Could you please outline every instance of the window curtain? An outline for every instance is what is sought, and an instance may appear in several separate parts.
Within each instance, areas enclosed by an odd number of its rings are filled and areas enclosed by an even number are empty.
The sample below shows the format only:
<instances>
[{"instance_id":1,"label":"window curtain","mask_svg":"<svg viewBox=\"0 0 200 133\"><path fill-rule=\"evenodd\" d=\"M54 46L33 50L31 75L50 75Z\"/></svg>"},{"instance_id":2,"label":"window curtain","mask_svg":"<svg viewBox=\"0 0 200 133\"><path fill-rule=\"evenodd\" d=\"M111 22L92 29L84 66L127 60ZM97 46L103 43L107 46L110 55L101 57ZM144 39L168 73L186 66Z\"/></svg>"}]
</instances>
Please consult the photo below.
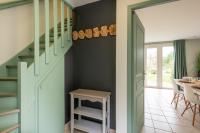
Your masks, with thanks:
<instances>
[{"instance_id":1,"label":"window curtain","mask_svg":"<svg viewBox=\"0 0 200 133\"><path fill-rule=\"evenodd\" d=\"M174 41L174 78L176 79L180 79L185 76L187 76L186 58L185 45L185 40L178 40Z\"/></svg>"}]
</instances>

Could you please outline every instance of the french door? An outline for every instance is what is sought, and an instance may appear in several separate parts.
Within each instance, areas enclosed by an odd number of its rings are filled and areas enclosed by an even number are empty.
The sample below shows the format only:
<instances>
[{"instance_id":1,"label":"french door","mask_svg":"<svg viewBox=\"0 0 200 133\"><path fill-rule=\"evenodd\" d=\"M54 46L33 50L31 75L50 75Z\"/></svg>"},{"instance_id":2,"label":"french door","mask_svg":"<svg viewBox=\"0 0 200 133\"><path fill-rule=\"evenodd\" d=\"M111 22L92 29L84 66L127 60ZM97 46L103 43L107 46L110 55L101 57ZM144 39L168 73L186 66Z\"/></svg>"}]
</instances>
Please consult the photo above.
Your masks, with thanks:
<instances>
[{"instance_id":1,"label":"french door","mask_svg":"<svg viewBox=\"0 0 200 133\"><path fill-rule=\"evenodd\" d=\"M168 42L170 43L154 44L145 45L145 85L146 87L157 88L172 88L172 83L174 66L173 64L174 62L173 57L174 53L174 49L172 43Z\"/></svg>"}]
</instances>

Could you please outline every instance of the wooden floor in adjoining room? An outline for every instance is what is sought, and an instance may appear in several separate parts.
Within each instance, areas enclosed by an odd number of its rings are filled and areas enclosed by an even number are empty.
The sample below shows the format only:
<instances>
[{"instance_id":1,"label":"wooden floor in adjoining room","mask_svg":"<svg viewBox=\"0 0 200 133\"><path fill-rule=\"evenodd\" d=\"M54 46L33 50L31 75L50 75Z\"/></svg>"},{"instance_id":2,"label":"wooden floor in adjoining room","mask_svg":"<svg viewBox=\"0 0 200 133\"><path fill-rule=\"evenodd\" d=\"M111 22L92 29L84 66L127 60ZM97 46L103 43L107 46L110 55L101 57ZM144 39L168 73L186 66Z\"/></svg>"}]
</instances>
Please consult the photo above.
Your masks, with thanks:
<instances>
[{"instance_id":1,"label":"wooden floor in adjoining room","mask_svg":"<svg viewBox=\"0 0 200 133\"><path fill-rule=\"evenodd\" d=\"M171 105L171 101L173 97L173 90L165 89L158 89L146 88L145 91L145 125L141 133L200 133L200 114L196 115L196 120L195 125L193 128L192 123L193 114L191 110L189 110L185 113L183 117L181 115L185 107L185 105L184 101L180 102L176 111L174 105Z\"/></svg>"}]
</instances>

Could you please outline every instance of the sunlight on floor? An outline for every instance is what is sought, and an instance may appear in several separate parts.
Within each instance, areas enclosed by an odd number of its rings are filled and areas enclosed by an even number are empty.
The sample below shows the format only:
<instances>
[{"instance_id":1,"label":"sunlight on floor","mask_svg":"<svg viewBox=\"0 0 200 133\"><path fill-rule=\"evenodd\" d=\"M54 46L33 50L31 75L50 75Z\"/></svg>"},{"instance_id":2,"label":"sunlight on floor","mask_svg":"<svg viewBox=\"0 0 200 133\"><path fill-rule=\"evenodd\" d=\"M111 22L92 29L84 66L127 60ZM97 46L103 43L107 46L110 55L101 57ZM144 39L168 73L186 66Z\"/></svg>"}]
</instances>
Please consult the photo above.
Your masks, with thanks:
<instances>
[{"instance_id":1,"label":"sunlight on floor","mask_svg":"<svg viewBox=\"0 0 200 133\"><path fill-rule=\"evenodd\" d=\"M195 127L192 126L192 120L193 114L191 110L188 110L182 118L181 114L186 106L182 100L178 105L178 107L176 111L174 105L171 105L171 101L173 96L173 92L172 90L162 89L156 89L146 88L145 93L145 125L141 133L200 133L200 115L196 115L196 118Z\"/></svg>"}]
</instances>

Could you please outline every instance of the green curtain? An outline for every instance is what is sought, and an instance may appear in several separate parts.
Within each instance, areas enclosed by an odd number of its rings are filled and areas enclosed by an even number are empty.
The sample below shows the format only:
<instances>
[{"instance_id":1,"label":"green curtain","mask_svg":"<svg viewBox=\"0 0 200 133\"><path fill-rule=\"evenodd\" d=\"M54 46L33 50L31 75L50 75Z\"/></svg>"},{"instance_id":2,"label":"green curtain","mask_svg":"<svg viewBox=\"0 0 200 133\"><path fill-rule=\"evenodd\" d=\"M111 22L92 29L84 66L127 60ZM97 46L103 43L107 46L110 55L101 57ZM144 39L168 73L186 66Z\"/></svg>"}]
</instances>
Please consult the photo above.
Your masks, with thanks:
<instances>
[{"instance_id":1,"label":"green curtain","mask_svg":"<svg viewBox=\"0 0 200 133\"><path fill-rule=\"evenodd\" d=\"M174 78L176 79L180 79L185 76L187 76L186 58L185 45L185 40L178 40L174 41Z\"/></svg>"}]
</instances>

